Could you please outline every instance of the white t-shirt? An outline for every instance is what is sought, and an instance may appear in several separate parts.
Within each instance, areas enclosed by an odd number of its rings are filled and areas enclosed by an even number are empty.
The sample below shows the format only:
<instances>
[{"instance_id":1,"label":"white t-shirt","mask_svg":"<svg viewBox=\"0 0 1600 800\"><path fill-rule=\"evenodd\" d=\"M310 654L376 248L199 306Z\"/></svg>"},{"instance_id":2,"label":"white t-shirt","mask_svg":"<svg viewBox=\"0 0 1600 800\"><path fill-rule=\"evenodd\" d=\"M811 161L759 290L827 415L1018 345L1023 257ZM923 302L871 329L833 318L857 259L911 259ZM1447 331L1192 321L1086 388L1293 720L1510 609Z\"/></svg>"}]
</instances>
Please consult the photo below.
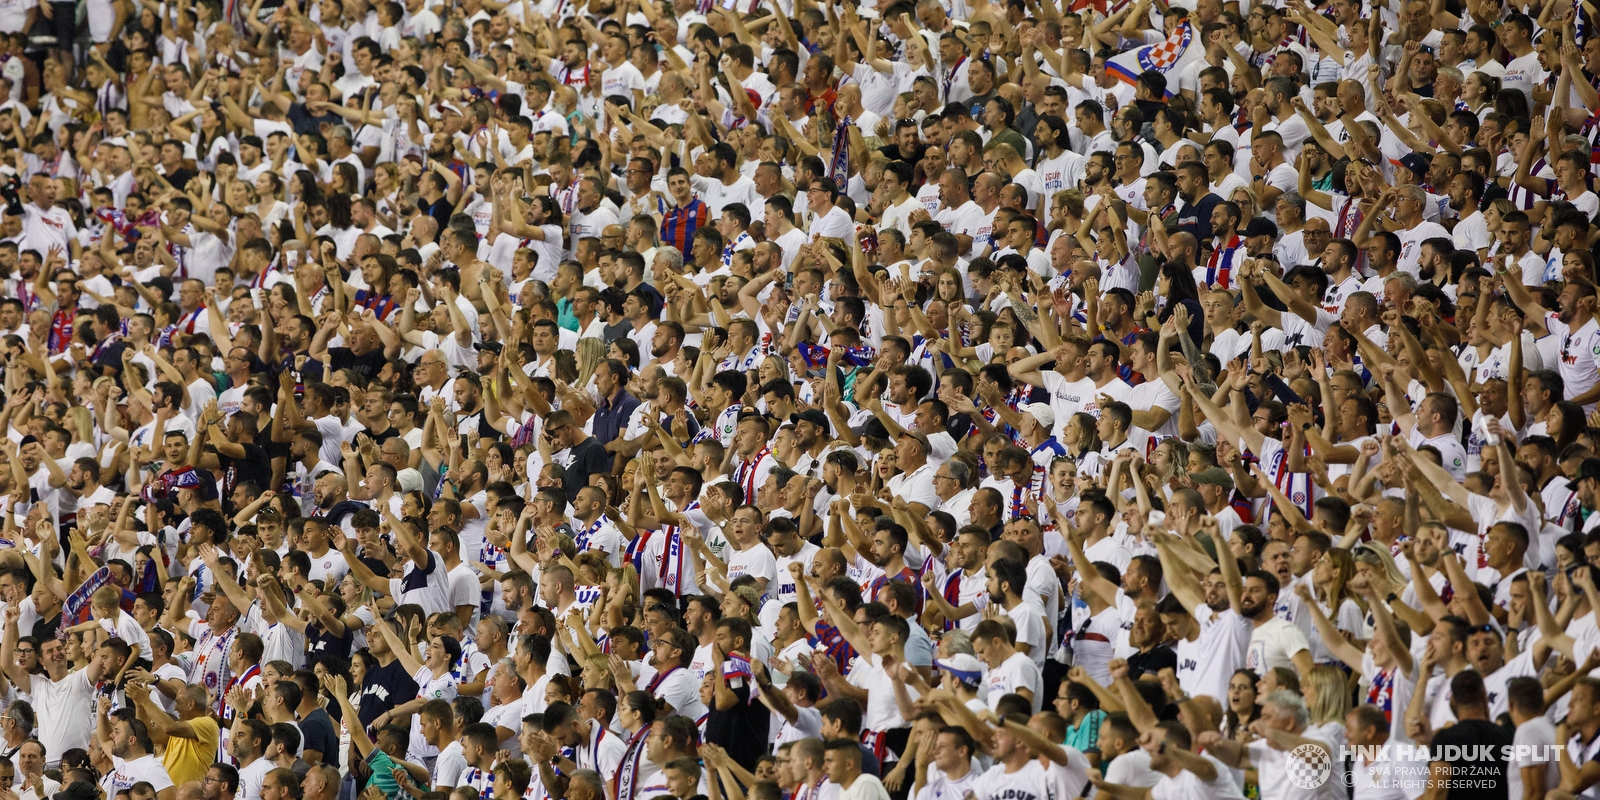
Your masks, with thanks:
<instances>
[{"instance_id":1,"label":"white t-shirt","mask_svg":"<svg viewBox=\"0 0 1600 800\"><path fill-rule=\"evenodd\" d=\"M1560 786L1559 760L1549 758L1548 754L1553 752L1552 746L1556 744L1556 730L1549 718L1541 715L1525 722L1516 728L1513 744L1515 749L1506 763L1506 783L1509 798L1522 798L1524 793L1522 769L1541 766L1545 767L1545 784L1547 788Z\"/></svg>"},{"instance_id":2,"label":"white t-shirt","mask_svg":"<svg viewBox=\"0 0 1600 800\"><path fill-rule=\"evenodd\" d=\"M275 764L267 758L261 757L248 766L239 768L239 788L238 799L243 800L260 800L262 787L266 775L276 768Z\"/></svg>"},{"instance_id":3,"label":"white t-shirt","mask_svg":"<svg viewBox=\"0 0 1600 800\"><path fill-rule=\"evenodd\" d=\"M769 588L777 579L776 558L766 544L759 543L741 552L730 547L723 552L727 559L727 578L730 582L742 575L748 574L756 578L766 578Z\"/></svg>"},{"instance_id":4,"label":"white t-shirt","mask_svg":"<svg viewBox=\"0 0 1600 800\"><path fill-rule=\"evenodd\" d=\"M1309 650L1309 644L1303 632L1295 625L1275 615L1265 623L1254 628L1249 638L1246 667L1263 676L1268 670L1279 667L1294 669L1292 658L1297 652Z\"/></svg>"},{"instance_id":5,"label":"white t-shirt","mask_svg":"<svg viewBox=\"0 0 1600 800\"><path fill-rule=\"evenodd\" d=\"M30 691L38 717L39 738L45 747L47 759L59 760L60 754L69 749L89 747L95 723L95 688L88 680L85 671L79 668L58 682L53 682L44 674L32 674Z\"/></svg>"},{"instance_id":6,"label":"white t-shirt","mask_svg":"<svg viewBox=\"0 0 1600 800\"><path fill-rule=\"evenodd\" d=\"M1049 781L1045 770L1037 760L1030 760L1024 767L1008 774L1006 764L996 764L983 773L976 781L971 792L979 800L1051 800Z\"/></svg>"},{"instance_id":7,"label":"white t-shirt","mask_svg":"<svg viewBox=\"0 0 1600 800\"><path fill-rule=\"evenodd\" d=\"M1176 777L1163 776L1151 789L1151 800L1243 800L1244 796L1234 779L1232 770L1212 756L1201 754L1217 770L1213 780L1205 781L1193 772L1184 769Z\"/></svg>"},{"instance_id":8,"label":"white t-shirt","mask_svg":"<svg viewBox=\"0 0 1600 800\"><path fill-rule=\"evenodd\" d=\"M889 800L889 795L878 777L861 773L849 787L838 789L838 800Z\"/></svg>"},{"instance_id":9,"label":"white t-shirt","mask_svg":"<svg viewBox=\"0 0 1600 800\"><path fill-rule=\"evenodd\" d=\"M1027 654L1014 653L1007 660L997 667L987 670L984 677L984 684L987 690L987 700L990 710L997 710L1000 699L1007 694L1014 693L1019 689L1029 689L1032 693L1033 713L1038 713L1042 707L1043 691L1042 671Z\"/></svg>"},{"instance_id":10,"label":"white t-shirt","mask_svg":"<svg viewBox=\"0 0 1600 800\"><path fill-rule=\"evenodd\" d=\"M1200 635L1193 641L1179 640L1176 647L1177 665L1176 673L1181 687L1191 696L1207 695L1219 698L1227 697L1227 687L1233 673L1243 665L1253 631L1251 622L1229 608L1216 613L1207 605L1196 609L1195 615L1200 627Z\"/></svg>"},{"instance_id":11,"label":"white t-shirt","mask_svg":"<svg viewBox=\"0 0 1600 800\"><path fill-rule=\"evenodd\" d=\"M1559 359L1558 370L1564 381L1564 399L1570 400L1590 390L1600 378L1600 327L1600 323L1592 318L1577 330L1573 331L1552 314L1546 318L1546 325L1559 344ZM1595 406L1591 404L1585 407L1585 413L1591 412Z\"/></svg>"},{"instance_id":12,"label":"white t-shirt","mask_svg":"<svg viewBox=\"0 0 1600 800\"><path fill-rule=\"evenodd\" d=\"M1301 757L1292 755L1290 751L1274 749L1262 738L1249 743L1247 747L1251 763L1257 770L1261 797L1265 800L1336 800L1345 796L1346 788L1338 781L1330 780L1315 788L1303 788L1290 777L1301 773L1291 771L1288 764L1291 758L1300 762L1297 769L1314 769ZM1317 739L1314 731L1308 730L1300 735L1308 739ZM1329 746L1334 758L1339 756L1338 748Z\"/></svg>"},{"instance_id":13,"label":"white t-shirt","mask_svg":"<svg viewBox=\"0 0 1600 800\"><path fill-rule=\"evenodd\" d=\"M1502 79L1502 89L1517 89L1524 93L1530 103L1532 103L1531 93L1534 87L1543 81L1545 72L1540 65L1536 51L1511 60L1505 67L1505 73Z\"/></svg>"},{"instance_id":14,"label":"white t-shirt","mask_svg":"<svg viewBox=\"0 0 1600 800\"><path fill-rule=\"evenodd\" d=\"M112 755L114 770L102 778L100 785L105 791L107 797L114 797L117 792L126 790L140 782L149 782L158 793L174 785L161 761L151 754L147 754L138 758L128 760Z\"/></svg>"},{"instance_id":15,"label":"white t-shirt","mask_svg":"<svg viewBox=\"0 0 1600 800\"><path fill-rule=\"evenodd\" d=\"M1046 612L1030 599L1025 598L1015 607L1003 610L1016 625L1017 631L1016 644L1031 646L1027 655L1041 671L1050 645L1048 630L1045 622Z\"/></svg>"},{"instance_id":16,"label":"white t-shirt","mask_svg":"<svg viewBox=\"0 0 1600 800\"><path fill-rule=\"evenodd\" d=\"M970 769L962 778L952 778L935 764L931 763L927 765L927 776L922 788L916 796L914 800L961 800L968 792L973 791L982 773L976 769Z\"/></svg>"}]
</instances>

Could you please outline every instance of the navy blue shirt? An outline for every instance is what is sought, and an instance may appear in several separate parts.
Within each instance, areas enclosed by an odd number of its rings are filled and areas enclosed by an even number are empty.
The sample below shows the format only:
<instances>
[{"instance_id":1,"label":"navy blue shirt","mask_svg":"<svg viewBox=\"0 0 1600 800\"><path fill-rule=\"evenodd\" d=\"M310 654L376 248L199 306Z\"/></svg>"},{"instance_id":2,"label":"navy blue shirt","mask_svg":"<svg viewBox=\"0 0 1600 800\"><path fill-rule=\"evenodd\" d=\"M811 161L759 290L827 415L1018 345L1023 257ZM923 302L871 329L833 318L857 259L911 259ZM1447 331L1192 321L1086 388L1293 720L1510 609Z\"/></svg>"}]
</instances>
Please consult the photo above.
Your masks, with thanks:
<instances>
[{"instance_id":1,"label":"navy blue shirt","mask_svg":"<svg viewBox=\"0 0 1600 800\"><path fill-rule=\"evenodd\" d=\"M1176 225L1172 232L1183 231L1194 235L1203 248L1214 236L1212 228L1211 217L1214 207L1224 201L1214 193L1209 192L1191 203L1186 202L1185 208L1178 211L1175 219Z\"/></svg>"},{"instance_id":2,"label":"navy blue shirt","mask_svg":"<svg viewBox=\"0 0 1600 800\"><path fill-rule=\"evenodd\" d=\"M593 419L593 437L603 445L615 440L626 427L634 410L639 406L640 401L624 390L618 392L617 398L604 398L597 404Z\"/></svg>"}]
</instances>

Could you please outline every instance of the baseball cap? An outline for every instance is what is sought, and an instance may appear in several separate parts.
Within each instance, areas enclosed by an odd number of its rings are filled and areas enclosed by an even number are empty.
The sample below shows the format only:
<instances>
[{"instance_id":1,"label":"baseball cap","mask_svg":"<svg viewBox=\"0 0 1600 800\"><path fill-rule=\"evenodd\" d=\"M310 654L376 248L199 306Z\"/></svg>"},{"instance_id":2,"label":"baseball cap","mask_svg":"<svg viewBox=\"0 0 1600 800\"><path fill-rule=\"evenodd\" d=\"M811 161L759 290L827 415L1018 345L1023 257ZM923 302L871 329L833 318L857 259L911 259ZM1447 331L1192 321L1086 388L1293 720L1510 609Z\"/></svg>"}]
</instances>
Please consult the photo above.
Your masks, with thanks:
<instances>
[{"instance_id":1,"label":"baseball cap","mask_svg":"<svg viewBox=\"0 0 1600 800\"><path fill-rule=\"evenodd\" d=\"M453 113L457 115L464 116L464 114L459 107L454 104L447 101L442 101L434 105L435 111L441 115L446 112Z\"/></svg>"},{"instance_id":2,"label":"baseball cap","mask_svg":"<svg viewBox=\"0 0 1600 800\"><path fill-rule=\"evenodd\" d=\"M937 668L943 670L952 677L964 684L975 686L981 683L983 674L983 666L975 656L963 653L958 653L946 659L936 659L934 663Z\"/></svg>"},{"instance_id":3,"label":"baseball cap","mask_svg":"<svg viewBox=\"0 0 1600 800\"><path fill-rule=\"evenodd\" d=\"M1018 405L1018 412L1025 414L1032 414L1041 425L1048 429L1053 427L1055 423L1055 415L1051 406L1047 403L1036 402Z\"/></svg>"},{"instance_id":4,"label":"baseball cap","mask_svg":"<svg viewBox=\"0 0 1600 800\"><path fill-rule=\"evenodd\" d=\"M1399 165L1409 170L1416 175L1421 176L1427 173L1431 165L1431 161L1429 157L1423 154L1413 152L1399 159Z\"/></svg>"},{"instance_id":5,"label":"baseball cap","mask_svg":"<svg viewBox=\"0 0 1600 800\"><path fill-rule=\"evenodd\" d=\"M1218 467L1210 467L1191 476L1193 483L1220 486L1230 489L1233 487L1233 481L1228 472Z\"/></svg>"},{"instance_id":6,"label":"baseball cap","mask_svg":"<svg viewBox=\"0 0 1600 800\"><path fill-rule=\"evenodd\" d=\"M807 421L820 429L824 435L831 435L831 426L826 413L820 410L814 409L809 409L799 413L796 420L803 421Z\"/></svg>"},{"instance_id":7,"label":"baseball cap","mask_svg":"<svg viewBox=\"0 0 1600 800\"><path fill-rule=\"evenodd\" d=\"M495 341L484 341L473 344L475 348L480 351L488 351L499 355L503 350L503 343Z\"/></svg>"},{"instance_id":8,"label":"baseball cap","mask_svg":"<svg viewBox=\"0 0 1600 800\"><path fill-rule=\"evenodd\" d=\"M420 471L410 467L398 471L397 476L398 484L402 493L412 491L421 491L423 488L423 481Z\"/></svg>"},{"instance_id":9,"label":"baseball cap","mask_svg":"<svg viewBox=\"0 0 1600 800\"><path fill-rule=\"evenodd\" d=\"M1251 220L1243 230L1242 235L1247 238L1257 236L1263 236L1276 237L1278 233L1278 227L1272 222L1262 217L1256 217Z\"/></svg>"},{"instance_id":10,"label":"baseball cap","mask_svg":"<svg viewBox=\"0 0 1600 800\"><path fill-rule=\"evenodd\" d=\"M1587 458L1582 461L1573 482L1580 482L1587 479L1600 479L1600 458L1593 457Z\"/></svg>"}]
</instances>

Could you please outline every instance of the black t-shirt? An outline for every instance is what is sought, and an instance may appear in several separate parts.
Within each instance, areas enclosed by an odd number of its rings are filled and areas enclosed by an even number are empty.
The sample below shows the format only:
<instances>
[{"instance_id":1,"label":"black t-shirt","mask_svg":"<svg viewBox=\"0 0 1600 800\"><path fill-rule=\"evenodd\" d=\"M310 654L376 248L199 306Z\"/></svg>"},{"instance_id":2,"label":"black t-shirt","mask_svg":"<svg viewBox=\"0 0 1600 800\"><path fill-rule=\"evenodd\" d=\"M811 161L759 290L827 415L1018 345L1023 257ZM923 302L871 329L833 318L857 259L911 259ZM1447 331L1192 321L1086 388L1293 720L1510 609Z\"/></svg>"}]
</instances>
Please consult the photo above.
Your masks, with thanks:
<instances>
[{"instance_id":1,"label":"black t-shirt","mask_svg":"<svg viewBox=\"0 0 1600 800\"><path fill-rule=\"evenodd\" d=\"M1154 648L1148 652L1135 653L1127 658L1130 679L1138 680L1144 674L1158 675L1161 670L1169 668L1176 670L1177 661L1176 654L1172 648L1162 645Z\"/></svg>"},{"instance_id":2,"label":"black t-shirt","mask_svg":"<svg viewBox=\"0 0 1600 800\"><path fill-rule=\"evenodd\" d=\"M271 460L278 458L288 459L290 455L290 442L273 442L270 426L258 431L253 444L261 449L268 459L267 465L269 472L268 479L270 479ZM271 487L263 485L264 489L276 490L282 487Z\"/></svg>"},{"instance_id":3,"label":"black t-shirt","mask_svg":"<svg viewBox=\"0 0 1600 800\"><path fill-rule=\"evenodd\" d=\"M718 710L713 702L706 723L706 741L723 747L734 761L752 772L757 762L768 749L768 726L773 715L762 702L749 703L749 680L744 679L738 688L729 687L738 697L738 701L728 710Z\"/></svg>"},{"instance_id":4,"label":"black t-shirt","mask_svg":"<svg viewBox=\"0 0 1600 800\"><path fill-rule=\"evenodd\" d=\"M323 754L325 762L333 761L336 757L339 739L335 731L332 719L325 710L318 708L298 723L301 732L304 749L315 749Z\"/></svg>"},{"instance_id":5,"label":"black t-shirt","mask_svg":"<svg viewBox=\"0 0 1600 800\"><path fill-rule=\"evenodd\" d=\"M1451 800L1507 800L1506 765L1503 748L1513 744L1513 734L1502 727L1489 721L1472 719L1461 721L1436 733L1430 745L1430 753L1441 752L1445 755L1457 755L1456 759L1439 759L1451 765L1451 784L1447 796ZM1459 751L1438 750L1451 745L1459 747Z\"/></svg>"},{"instance_id":6,"label":"black t-shirt","mask_svg":"<svg viewBox=\"0 0 1600 800\"><path fill-rule=\"evenodd\" d=\"M348 348L329 348L329 372L335 372L342 369L349 369L367 379L375 378L387 361L381 348L375 349L363 355L356 355Z\"/></svg>"},{"instance_id":7,"label":"black t-shirt","mask_svg":"<svg viewBox=\"0 0 1600 800\"><path fill-rule=\"evenodd\" d=\"M308 666L326 660L342 661L348 662L353 642L353 634L348 630L341 636L334 636L319 623L314 621L306 627L307 653Z\"/></svg>"},{"instance_id":8,"label":"black t-shirt","mask_svg":"<svg viewBox=\"0 0 1600 800\"><path fill-rule=\"evenodd\" d=\"M567 468L565 487L569 502L575 500L578 491L589 485L589 475L609 473L611 469L611 456L600 442L592 436L573 448L571 464Z\"/></svg>"},{"instance_id":9,"label":"black t-shirt","mask_svg":"<svg viewBox=\"0 0 1600 800\"><path fill-rule=\"evenodd\" d=\"M299 354L291 354L282 359L276 366L276 373L289 372L294 372L296 359L300 354L308 356L303 368L299 370L301 381L322 380L324 371L323 364L318 360L310 358L308 354L301 353Z\"/></svg>"},{"instance_id":10,"label":"black t-shirt","mask_svg":"<svg viewBox=\"0 0 1600 800\"><path fill-rule=\"evenodd\" d=\"M359 721L368 728L377 717L399 705L415 698L419 689L413 677L406 670L398 658L393 658L388 665L371 667L366 672L362 685L359 712Z\"/></svg>"},{"instance_id":11,"label":"black t-shirt","mask_svg":"<svg viewBox=\"0 0 1600 800\"><path fill-rule=\"evenodd\" d=\"M178 170L168 173L164 176L167 182L177 189L182 191L190 180L195 177L195 172L186 168L179 168Z\"/></svg>"},{"instance_id":12,"label":"black t-shirt","mask_svg":"<svg viewBox=\"0 0 1600 800\"><path fill-rule=\"evenodd\" d=\"M447 230L450 217L454 210L453 206L447 196L441 196L438 200L430 204L419 196L417 203L420 211L435 218L438 223L440 232Z\"/></svg>"},{"instance_id":13,"label":"black t-shirt","mask_svg":"<svg viewBox=\"0 0 1600 800\"><path fill-rule=\"evenodd\" d=\"M231 505L231 498L234 488L244 481L253 481L260 490L268 490L276 488L267 485L271 477L271 465L266 450L254 443L246 443L241 445L245 450L244 458L233 458L217 454L222 471L223 489L222 499L225 505Z\"/></svg>"},{"instance_id":14,"label":"black t-shirt","mask_svg":"<svg viewBox=\"0 0 1600 800\"><path fill-rule=\"evenodd\" d=\"M381 445L384 442L392 438L399 438L401 435L397 427L392 425L381 432L374 432L369 429L364 432L372 439L375 444Z\"/></svg>"},{"instance_id":15,"label":"black t-shirt","mask_svg":"<svg viewBox=\"0 0 1600 800\"><path fill-rule=\"evenodd\" d=\"M48 618L40 618L29 633L40 641L55 638L62 621L62 613L58 611Z\"/></svg>"}]
</instances>

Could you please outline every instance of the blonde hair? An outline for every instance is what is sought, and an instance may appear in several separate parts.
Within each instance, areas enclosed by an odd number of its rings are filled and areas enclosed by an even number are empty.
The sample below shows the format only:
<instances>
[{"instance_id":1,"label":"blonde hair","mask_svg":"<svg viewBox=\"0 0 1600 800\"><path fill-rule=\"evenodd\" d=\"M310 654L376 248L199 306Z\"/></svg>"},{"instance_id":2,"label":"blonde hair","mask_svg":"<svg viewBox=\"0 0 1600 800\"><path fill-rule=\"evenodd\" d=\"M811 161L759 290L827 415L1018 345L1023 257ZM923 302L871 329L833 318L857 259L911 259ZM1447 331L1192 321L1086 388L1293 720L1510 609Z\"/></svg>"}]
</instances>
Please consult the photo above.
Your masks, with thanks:
<instances>
[{"instance_id":1,"label":"blonde hair","mask_svg":"<svg viewBox=\"0 0 1600 800\"><path fill-rule=\"evenodd\" d=\"M613 678L610 671L610 664L608 655L600 653L595 653L582 658L583 665L588 668L592 668L604 674L607 679ZM603 685L601 686L586 686L587 689L600 688L610 688Z\"/></svg>"},{"instance_id":2,"label":"blonde hair","mask_svg":"<svg viewBox=\"0 0 1600 800\"><path fill-rule=\"evenodd\" d=\"M1396 586L1404 586L1408 581L1395 562L1392 555L1387 547L1370 543L1359 543L1353 547L1351 552L1354 562L1366 564L1382 571L1389 582Z\"/></svg>"},{"instance_id":3,"label":"blonde hair","mask_svg":"<svg viewBox=\"0 0 1600 800\"><path fill-rule=\"evenodd\" d=\"M93 414L86 406L76 405L68 409L65 419L70 422L70 427L75 441L94 444L94 429Z\"/></svg>"},{"instance_id":4,"label":"blonde hair","mask_svg":"<svg viewBox=\"0 0 1600 800\"><path fill-rule=\"evenodd\" d=\"M101 587L93 592L90 605L92 610L113 609L119 608L122 596L121 589L114 585L107 585Z\"/></svg>"},{"instance_id":5,"label":"blonde hair","mask_svg":"<svg viewBox=\"0 0 1600 800\"><path fill-rule=\"evenodd\" d=\"M576 350L578 378L574 386L581 387L586 386L599 364L605 357L605 344L602 339L594 337L588 337L579 339Z\"/></svg>"},{"instance_id":6,"label":"blonde hair","mask_svg":"<svg viewBox=\"0 0 1600 800\"><path fill-rule=\"evenodd\" d=\"M1344 718L1351 708L1349 684L1345 674L1338 668L1331 665L1315 665L1305 679L1307 684L1316 687L1316 700L1314 705L1309 708L1311 725L1320 725L1332 722L1343 722Z\"/></svg>"},{"instance_id":7,"label":"blonde hair","mask_svg":"<svg viewBox=\"0 0 1600 800\"><path fill-rule=\"evenodd\" d=\"M1337 615L1339 607L1346 597L1359 601L1349 589L1348 583L1355 574L1355 558L1350 551L1339 548L1333 548L1323 554L1323 559L1328 559L1334 573L1327 585L1314 587L1327 602L1331 614Z\"/></svg>"}]
</instances>

